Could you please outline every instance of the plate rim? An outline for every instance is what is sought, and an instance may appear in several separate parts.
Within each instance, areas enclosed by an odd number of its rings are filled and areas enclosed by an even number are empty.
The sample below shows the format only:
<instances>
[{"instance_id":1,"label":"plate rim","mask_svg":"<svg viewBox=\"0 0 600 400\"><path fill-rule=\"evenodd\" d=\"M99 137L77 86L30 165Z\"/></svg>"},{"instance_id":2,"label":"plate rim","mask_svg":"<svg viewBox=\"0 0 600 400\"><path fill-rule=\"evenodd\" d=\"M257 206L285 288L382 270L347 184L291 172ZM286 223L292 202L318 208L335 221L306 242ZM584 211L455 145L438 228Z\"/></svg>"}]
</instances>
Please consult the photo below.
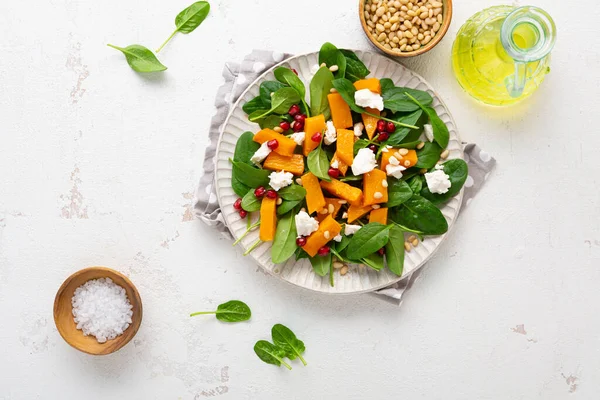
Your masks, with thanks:
<instances>
[{"instance_id":1,"label":"plate rim","mask_svg":"<svg viewBox=\"0 0 600 400\"><path fill-rule=\"evenodd\" d=\"M288 280L268 269L255 259L255 264L259 265L262 270L271 276L277 277L279 280L298 288L304 289L313 293L336 296L344 296L368 293L373 293L384 288L394 285L403 280L408 279L415 273L419 272L438 251L442 244L447 240L448 236L453 230L462 209L464 190L464 185L455 197L458 201L454 217L450 224L448 231L442 235L429 235L432 236L441 236L441 241L411 272L398 277L389 282L377 286L372 288L353 291L341 292L327 292L310 288ZM235 110L239 107L241 102L252 86L259 82L275 69L295 59L306 57L313 54L318 54L318 51L314 51L293 55L287 58L283 54L283 59L266 70L246 86L230 109L219 131L219 136L215 152L215 160L220 152L222 144L224 130ZM371 57L375 56L387 59L412 73L430 90L434 93L437 99L447 112L448 116L454 127L461 157L464 161L464 148L456 122L445 102L437 92L426 79L418 73L398 61L384 55L369 50L353 49L354 52L358 51L362 53L370 53ZM216 160L213 180L220 210L223 209L221 194L222 189L217 178L217 164ZM234 240L238 239L229 225L224 223ZM248 250L241 240L237 245L246 250Z\"/></svg>"}]
</instances>

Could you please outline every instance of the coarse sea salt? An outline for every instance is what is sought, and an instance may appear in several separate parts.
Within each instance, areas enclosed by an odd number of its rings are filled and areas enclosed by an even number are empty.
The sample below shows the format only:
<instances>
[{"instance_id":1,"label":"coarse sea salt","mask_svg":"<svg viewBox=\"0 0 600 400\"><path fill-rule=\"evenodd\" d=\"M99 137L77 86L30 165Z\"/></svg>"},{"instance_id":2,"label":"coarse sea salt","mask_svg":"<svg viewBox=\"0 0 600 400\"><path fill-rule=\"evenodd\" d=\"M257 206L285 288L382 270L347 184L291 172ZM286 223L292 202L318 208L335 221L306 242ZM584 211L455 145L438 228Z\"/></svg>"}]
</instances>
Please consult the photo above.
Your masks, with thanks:
<instances>
[{"instance_id":1,"label":"coarse sea salt","mask_svg":"<svg viewBox=\"0 0 600 400\"><path fill-rule=\"evenodd\" d=\"M72 311L77 328L83 331L84 335L90 335L95 336L98 342L102 343L122 335L132 322L132 306L127 296L124 288L116 284L109 278L101 278L88 281L84 284L76 289L73 296L72 301L73 310Z\"/></svg>"}]
</instances>

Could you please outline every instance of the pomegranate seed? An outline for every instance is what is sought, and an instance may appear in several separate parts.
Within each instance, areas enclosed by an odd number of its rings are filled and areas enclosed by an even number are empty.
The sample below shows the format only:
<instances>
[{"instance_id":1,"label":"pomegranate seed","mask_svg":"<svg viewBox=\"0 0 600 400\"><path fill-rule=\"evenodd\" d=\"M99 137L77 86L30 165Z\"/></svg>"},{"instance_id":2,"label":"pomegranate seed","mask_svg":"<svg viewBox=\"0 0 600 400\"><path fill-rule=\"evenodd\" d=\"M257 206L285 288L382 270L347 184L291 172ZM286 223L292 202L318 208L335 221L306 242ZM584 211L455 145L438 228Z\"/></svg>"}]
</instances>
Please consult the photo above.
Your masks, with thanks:
<instances>
[{"instance_id":1,"label":"pomegranate seed","mask_svg":"<svg viewBox=\"0 0 600 400\"><path fill-rule=\"evenodd\" d=\"M298 73L296 69L292 69L292 70L298 77Z\"/></svg>"},{"instance_id":2,"label":"pomegranate seed","mask_svg":"<svg viewBox=\"0 0 600 400\"><path fill-rule=\"evenodd\" d=\"M261 187L256 188L254 192L255 197L260 198L264 196L266 192L266 190L263 186L259 186Z\"/></svg>"},{"instance_id":3,"label":"pomegranate seed","mask_svg":"<svg viewBox=\"0 0 600 400\"><path fill-rule=\"evenodd\" d=\"M379 120L377 123L377 131L380 132L385 132L386 130L386 122L383 120Z\"/></svg>"},{"instance_id":4,"label":"pomegranate seed","mask_svg":"<svg viewBox=\"0 0 600 400\"><path fill-rule=\"evenodd\" d=\"M381 142L385 141L385 140L389 139L389 133L385 132L380 132L378 136L378 140Z\"/></svg>"},{"instance_id":5,"label":"pomegranate seed","mask_svg":"<svg viewBox=\"0 0 600 400\"><path fill-rule=\"evenodd\" d=\"M238 198L234 203L233 205L234 209L238 210L242 210L242 206L241 205L242 199L240 198Z\"/></svg>"},{"instance_id":6,"label":"pomegranate seed","mask_svg":"<svg viewBox=\"0 0 600 400\"><path fill-rule=\"evenodd\" d=\"M278 149L279 143L277 139L273 139L267 142L267 144L268 148L272 150Z\"/></svg>"},{"instance_id":7,"label":"pomegranate seed","mask_svg":"<svg viewBox=\"0 0 600 400\"><path fill-rule=\"evenodd\" d=\"M303 236L300 237L296 239L296 244L300 247L305 246L307 242L307 238Z\"/></svg>"},{"instance_id":8,"label":"pomegranate seed","mask_svg":"<svg viewBox=\"0 0 600 400\"><path fill-rule=\"evenodd\" d=\"M245 218L246 217L248 213L247 211L242 209L242 210L239 211L239 214L241 218Z\"/></svg>"},{"instance_id":9,"label":"pomegranate seed","mask_svg":"<svg viewBox=\"0 0 600 400\"><path fill-rule=\"evenodd\" d=\"M271 189L266 191L266 197L270 199L276 199L277 197L277 192L274 190Z\"/></svg>"},{"instance_id":10,"label":"pomegranate seed","mask_svg":"<svg viewBox=\"0 0 600 400\"><path fill-rule=\"evenodd\" d=\"M380 248L378 251L379 255L384 256L385 254L385 248Z\"/></svg>"},{"instance_id":11,"label":"pomegranate seed","mask_svg":"<svg viewBox=\"0 0 600 400\"><path fill-rule=\"evenodd\" d=\"M396 128L394 123L390 122L387 122L386 127L386 131L389 133L394 133Z\"/></svg>"},{"instance_id":12,"label":"pomegranate seed","mask_svg":"<svg viewBox=\"0 0 600 400\"><path fill-rule=\"evenodd\" d=\"M339 169L335 168L329 168L328 173L329 176L337 179L339 177L340 173Z\"/></svg>"},{"instance_id":13,"label":"pomegranate seed","mask_svg":"<svg viewBox=\"0 0 600 400\"><path fill-rule=\"evenodd\" d=\"M322 246L318 251L318 255L323 256L325 256L329 254L330 250L331 249L327 246Z\"/></svg>"},{"instance_id":14,"label":"pomegranate seed","mask_svg":"<svg viewBox=\"0 0 600 400\"><path fill-rule=\"evenodd\" d=\"M282 121L279 125L282 130L286 131L290 129L290 123L287 121Z\"/></svg>"},{"instance_id":15,"label":"pomegranate seed","mask_svg":"<svg viewBox=\"0 0 600 400\"><path fill-rule=\"evenodd\" d=\"M288 112L289 115L294 116L300 113L300 107L297 105L295 104L291 106Z\"/></svg>"},{"instance_id":16,"label":"pomegranate seed","mask_svg":"<svg viewBox=\"0 0 600 400\"><path fill-rule=\"evenodd\" d=\"M320 142L322 137L321 133L320 132L316 132L318 133L313 134L311 138L312 141L316 142Z\"/></svg>"},{"instance_id":17,"label":"pomegranate seed","mask_svg":"<svg viewBox=\"0 0 600 400\"><path fill-rule=\"evenodd\" d=\"M304 122L301 122L297 121L294 123L293 130L295 132L299 132L303 131L304 127Z\"/></svg>"},{"instance_id":18,"label":"pomegranate seed","mask_svg":"<svg viewBox=\"0 0 600 400\"><path fill-rule=\"evenodd\" d=\"M377 151L377 147L373 144L372 144L367 147L374 153L378 152Z\"/></svg>"},{"instance_id":19,"label":"pomegranate seed","mask_svg":"<svg viewBox=\"0 0 600 400\"><path fill-rule=\"evenodd\" d=\"M304 123L307 117L305 114L296 114L294 117L294 119L295 121Z\"/></svg>"}]
</instances>

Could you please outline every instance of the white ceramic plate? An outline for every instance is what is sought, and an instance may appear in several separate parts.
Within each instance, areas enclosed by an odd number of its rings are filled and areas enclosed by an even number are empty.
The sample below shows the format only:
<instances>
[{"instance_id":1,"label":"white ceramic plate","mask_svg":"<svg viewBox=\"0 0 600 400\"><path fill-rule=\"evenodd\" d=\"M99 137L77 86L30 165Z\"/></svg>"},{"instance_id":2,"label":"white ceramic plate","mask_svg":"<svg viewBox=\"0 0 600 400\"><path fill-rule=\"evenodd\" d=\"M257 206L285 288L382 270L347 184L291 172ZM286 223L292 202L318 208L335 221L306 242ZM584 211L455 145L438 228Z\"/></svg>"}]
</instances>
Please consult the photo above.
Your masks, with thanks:
<instances>
[{"instance_id":1,"label":"white ceramic plate","mask_svg":"<svg viewBox=\"0 0 600 400\"><path fill-rule=\"evenodd\" d=\"M248 255L269 273L292 284L318 292L341 294L350 294L372 291L393 284L422 266L434 253L447 234L439 236L427 236L425 240L406 254L403 275L399 277L390 272L387 268L379 272L363 266L352 265L348 274L341 276L338 269L334 273L335 286L331 288L328 276L320 277L313 272L310 262L306 259L295 261L293 257L284 264L273 264L270 255L271 243L263 243ZM216 168L215 181L218 199L225 221L236 239L245 232L247 220L241 219L232 206L237 197L231 186L232 168L228 158L233 158L236 142L240 135L246 131L256 132L260 129L258 124L249 122L242 108L243 104L259 94L259 85L266 80L275 80L272 70L279 66L284 66L296 69L307 87L312 77L311 68L318 63L318 52L291 57L266 72L250 85L233 107L225 123L216 154ZM398 63L378 54L361 51L355 52L371 72L370 77L391 78L395 85L428 91L433 97L433 106L440 117L448 127L450 134L449 150L450 154L449 159L464 158L462 147L454 121L447 108L428 83L420 76ZM458 215L463 195L463 190L441 209L451 229ZM258 229L248 234L239 244L246 249L259 238Z\"/></svg>"}]
</instances>

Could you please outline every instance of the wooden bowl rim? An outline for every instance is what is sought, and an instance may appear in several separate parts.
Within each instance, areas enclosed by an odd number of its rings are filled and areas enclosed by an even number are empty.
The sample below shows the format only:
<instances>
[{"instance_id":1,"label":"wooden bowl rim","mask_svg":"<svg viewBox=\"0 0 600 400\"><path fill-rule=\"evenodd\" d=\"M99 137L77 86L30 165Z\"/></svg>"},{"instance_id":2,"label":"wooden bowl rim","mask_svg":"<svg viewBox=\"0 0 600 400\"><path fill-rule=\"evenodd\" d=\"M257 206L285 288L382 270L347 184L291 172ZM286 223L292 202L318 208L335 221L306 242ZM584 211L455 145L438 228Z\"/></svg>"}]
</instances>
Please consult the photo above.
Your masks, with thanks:
<instances>
[{"instance_id":1,"label":"wooden bowl rim","mask_svg":"<svg viewBox=\"0 0 600 400\"><path fill-rule=\"evenodd\" d=\"M128 277L121 273L108 267L98 266L92 266L77 271L66 278L59 288L55 296L53 308L53 314L55 325L61 337L72 347L78 350L91 355L106 355L111 354L119 350L127 344L137 333L141 325L143 314L143 307L140 295L136 287ZM117 276L124 280L126 284L131 290L133 294L133 299L129 298L131 304L135 309L135 304L139 305L139 312L132 315L132 322L127 330L132 329L132 333L123 339L124 334L114 339L108 341L102 344L113 343L121 338L119 344L109 352L93 352L84 347L78 346L72 342L66 335L61 323L59 322L58 311L60 301L63 296L66 289L73 280L79 276L91 271L105 273L107 278L113 278L109 275Z\"/></svg>"},{"instance_id":2,"label":"wooden bowl rim","mask_svg":"<svg viewBox=\"0 0 600 400\"><path fill-rule=\"evenodd\" d=\"M444 5L443 7L445 18L438 34L426 45L415 51L402 53L398 53L387 49L382 45L369 33L364 14L364 4L365 0L359 0L359 16L364 33L372 44L384 53L393 57L406 58L417 56L422 54L430 50L434 47L441 41L448 31L452 19L453 9L452 0L440 0Z\"/></svg>"}]
</instances>

